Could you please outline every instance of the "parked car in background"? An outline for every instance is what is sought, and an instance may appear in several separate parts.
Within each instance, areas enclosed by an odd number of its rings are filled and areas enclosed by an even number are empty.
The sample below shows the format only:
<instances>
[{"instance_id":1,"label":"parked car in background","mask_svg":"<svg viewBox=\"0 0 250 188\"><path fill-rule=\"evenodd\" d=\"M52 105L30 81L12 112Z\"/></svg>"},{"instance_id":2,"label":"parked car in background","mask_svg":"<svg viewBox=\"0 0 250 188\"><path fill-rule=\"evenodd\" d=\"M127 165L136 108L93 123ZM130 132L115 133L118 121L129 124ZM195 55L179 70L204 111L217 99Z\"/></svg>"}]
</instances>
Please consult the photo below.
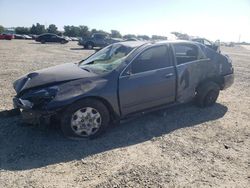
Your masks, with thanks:
<instances>
[{"instance_id":1,"label":"parked car in background","mask_svg":"<svg viewBox=\"0 0 250 188\"><path fill-rule=\"evenodd\" d=\"M0 39L7 40L12 40L14 38L12 34L3 33L1 34L0 35Z\"/></svg>"},{"instance_id":2,"label":"parked car in background","mask_svg":"<svg viewBox=\"0 0 250 188\"><path fill-rule=\"evenodd\" d=\"M54 119L60 120L62 130L67 137L90 138L95 137L105 130L110 123L116 122L131 115L139 114L195 100L197 105L201 107L205 107L213 105L216 101L220 91L225 89L232 85L234 78L234 73L231 59L199 43L188 41L178 41L172 42L168 41L160 42L129 41L112 44L95 53L88 58L76 64L71 63L59 65L38 71L32 72L20 78L14 82L14 88L17 93L13 100L15 108L20 108L24 122L39 124L47 124Z\"/></svg>"},{"instance_id":3,"label":"parked car in background","mask_svg":"<svg viewBox=\"0 0 250 188\"><path fill-rule=\"evenodd\" d=\"M197 42L198 42L203 44L212 49L220 53L220 45L217 43L212 42L204 38L195 38L191 40Z\"/></svg>"},{"instance_id":4,"label":"parked car in background","mask_svg":"<svg viewBox=\"0 0 250 188\"><path fill-rule=\"evenodd\" d=\"M28 36L32 37L33 41L34 40L39 36L37 35L31 34Z\"/></svg>"},{"instance_id":5,"label":"parked car in background","mask_svg":"<svg viewBox=\"0 0 250 188\"><path fill-rule=\"evenodd\" d=\"M70 37L72 41L79 41L79 38L75 37Z\"/></svg>"},{"instance_id":6,"label":"parked car in background","mask_svg":"<svg viewBox=\"0 0 250 188\"><path fill-rule=\"evenodd\" d=\"M31 39L33 38L28 35L23 35L24 39L27 40L33 40Z\"/></svg>"},{"instance_id":7,"label":"parked car in background","mask_svg":"<svg viewBox=\"0 0 250 188\"><path fill-rule=\"evenodd\" d=\"M129 39L125 39L125 41L141 41L139 39L135 38L127 38Z\"/></svg>"},{"instance_id":8,"label":"parked car in background","mask_svg":"<svg viewBox=\"0 0 250 188\"><path fill-rule=\"evenodd\" d=\"M14 38L17 39L21 39L30 40L33 38L28 35L14 34Z\"/></svg>"},{"instance_id":9,"label":"parked car in background","mask_svg":"<svg viewBox=\"0 0 250 188\"><path fill-rule=\"evenodd\" d=\"M84 37L80 40L79 41L78 45L80 45L87 49L93 49L95 47L100 47L102 48L109 45L114 43L123 41L123 39L117 38L111 38L109 35L101 33L95 33L90 37L84 38Z\"/></svg>"},{"instance_id":10,"label":"parked car in background","mask_svg":"<svg viewBox=\"0 0 250 188\"><path fill-rule=\"evenodd\" d=\"M18 34L14 34L14 38L17 39L24 39L26 38L22 35Z\"/></svg>"},{"instance_id":11,"label":"parked car in background","mask_svg":"<svg viewBox=\"0 0 250 188\"><path fill-rule=\"evenodd\" d=\"M65 36L62 37L64 38L68 41L72 41L71 37Z\"/></svg>"},{"instance_id":12,"label":"parked car in background","mask_svg":"<svg viewBox=\"0 0 250 188\"><path fill-rule=\"evenodd\" d=\"M228 42L230 43L226 43L225 46L228 47L234 47L235 45L235 43L233 42Z\"/></svg>"},{"instance_id":13,"label":"parked car in background","mask_svg":"<svg viewBox=\"0 0 250 188\"><path fill-rule=\"evenodd\" d=\"M64 44L68 42L68 40L66 38L59 36L55 34L46 33L46 34L39 35L35 40L38 42L41 42L42 44L50 42L55 43L59 43Z\"/></svg>"}]
</instances>

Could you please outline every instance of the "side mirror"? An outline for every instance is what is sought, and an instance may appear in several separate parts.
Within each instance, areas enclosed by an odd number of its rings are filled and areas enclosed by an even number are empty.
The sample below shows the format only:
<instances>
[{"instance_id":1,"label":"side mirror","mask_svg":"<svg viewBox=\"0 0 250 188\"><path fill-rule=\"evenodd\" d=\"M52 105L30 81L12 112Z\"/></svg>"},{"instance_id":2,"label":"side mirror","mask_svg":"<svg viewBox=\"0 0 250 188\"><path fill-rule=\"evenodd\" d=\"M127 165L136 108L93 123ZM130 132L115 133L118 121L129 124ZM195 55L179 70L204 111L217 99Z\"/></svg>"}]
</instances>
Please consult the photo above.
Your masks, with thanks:
<instances>
[{"instance_id":1,"label":"side mirror","mask_svg":"<svg viewBox=\"0 0 250 188\"><path fill-rule=\"evenodd\" d=\"M131 66L129 66L127 70L123 73L123 76L128 76L132 75Z\"/></svg>"}]
</instances>

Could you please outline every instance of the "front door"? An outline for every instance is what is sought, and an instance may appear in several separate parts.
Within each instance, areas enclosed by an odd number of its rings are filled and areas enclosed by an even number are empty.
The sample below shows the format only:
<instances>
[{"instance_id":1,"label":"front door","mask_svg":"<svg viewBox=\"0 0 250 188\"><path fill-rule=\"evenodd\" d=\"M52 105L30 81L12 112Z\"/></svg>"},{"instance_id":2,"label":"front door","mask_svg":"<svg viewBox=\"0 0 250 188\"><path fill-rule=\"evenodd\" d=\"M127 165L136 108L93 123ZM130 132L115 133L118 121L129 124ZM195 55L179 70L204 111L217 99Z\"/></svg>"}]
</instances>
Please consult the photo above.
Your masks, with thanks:
<instances>
[{"instance_id":1,"label":"front door","mask_svg":"<svg viewBox=\"0 0 250 188\"><path fill-rule=\"evenodd\" d=\"M58 37L55 35L51 35L50 42L58 42Z\"/></svg>"},{"instance_id":2,"label":"front door","mask_svg":"<svg viewBox=\"0 0 250 188\"><path fill-rule=\"evenodd\" d=\"M168 50L167 46L163 45L158 45L149 48L145 50L135 59L133 61L121 75L119 82L119 94L120 104L122 115L127 115L127 114L143 110L169 103L175 101L176 79L176 75L174 66L171 61L168 54Z\"/></svg>"}]
</instances>

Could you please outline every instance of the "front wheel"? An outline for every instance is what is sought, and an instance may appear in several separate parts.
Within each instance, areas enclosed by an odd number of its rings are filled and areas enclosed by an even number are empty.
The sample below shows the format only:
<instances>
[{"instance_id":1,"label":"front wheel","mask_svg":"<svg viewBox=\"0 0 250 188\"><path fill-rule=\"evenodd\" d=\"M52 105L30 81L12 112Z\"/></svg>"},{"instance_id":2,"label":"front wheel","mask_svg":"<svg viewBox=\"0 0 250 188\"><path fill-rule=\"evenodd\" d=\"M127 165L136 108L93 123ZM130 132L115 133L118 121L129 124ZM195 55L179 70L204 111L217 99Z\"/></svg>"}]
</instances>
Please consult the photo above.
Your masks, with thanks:
<instances>
[{"instance_id":1,"label":"front wheel","mask_svg":"<svg viewBox=\"0 0 250 188\"><path fill-rule=\"evenodd\" d=\"M79 102L75 103L70 106L64 111L61 124L61 128L65 136L71 138L94 138L101 134L109 124L110 116L109 112L105 105L101 102L97 100L91 99L87 99Z\"/></svg>"},{"instance_id":2,"label":"front wheel","mask_svg":"<svg viewBox=\"0 0 250 188\"><path fill-rule=\"evenodd\" d=\"M201 107L205 107L212 106L216 101L219 95L220 89L220 87L215 83L211 81L203 83L199 88L198 86L196 96L196 101L197 105Z\"/></svg>"}]
</instances>

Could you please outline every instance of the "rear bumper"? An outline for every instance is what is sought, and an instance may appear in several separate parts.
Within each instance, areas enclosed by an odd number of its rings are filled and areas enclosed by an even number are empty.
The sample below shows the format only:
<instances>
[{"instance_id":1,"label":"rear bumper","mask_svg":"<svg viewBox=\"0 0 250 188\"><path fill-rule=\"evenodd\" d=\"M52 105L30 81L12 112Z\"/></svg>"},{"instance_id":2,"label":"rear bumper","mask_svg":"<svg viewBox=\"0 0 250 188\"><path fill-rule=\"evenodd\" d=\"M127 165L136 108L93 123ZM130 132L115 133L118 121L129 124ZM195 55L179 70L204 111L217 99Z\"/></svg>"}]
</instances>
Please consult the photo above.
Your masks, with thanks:
<instances>
[{"instance_id":1,"label":"rear bumper","mask_svg":"<svg viewBox=\"0 0 250 188\"><path fill-rule=\"evenodd\" d=\"M234 74L232 73L233 74L225 75L224 77L224 81L223 90L229 88L234 82Z\"/></svg>"}]
</instances>

